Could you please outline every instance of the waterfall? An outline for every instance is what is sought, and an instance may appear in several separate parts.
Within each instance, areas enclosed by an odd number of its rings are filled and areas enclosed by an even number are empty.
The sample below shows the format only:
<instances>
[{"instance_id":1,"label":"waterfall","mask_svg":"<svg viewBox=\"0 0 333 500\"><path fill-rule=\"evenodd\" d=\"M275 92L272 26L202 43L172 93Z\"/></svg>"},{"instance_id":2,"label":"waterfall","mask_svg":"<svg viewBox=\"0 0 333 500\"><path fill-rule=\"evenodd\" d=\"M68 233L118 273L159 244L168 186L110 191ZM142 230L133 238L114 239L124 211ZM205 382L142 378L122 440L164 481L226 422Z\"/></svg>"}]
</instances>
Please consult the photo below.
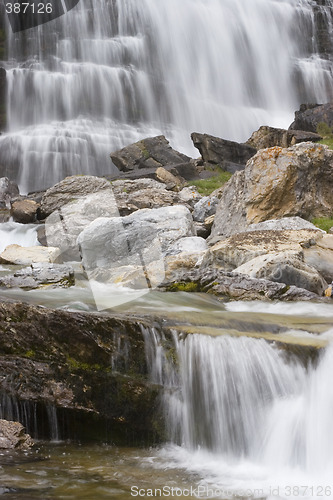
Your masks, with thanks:
<instances>
[{"instance_id":1,"label":"waterfall","mask_svg":"<svg viewBox=\"0 0 333 500\"><path fill-rule=\"evenodd\" d=\"M196 156L189 137L192 131L204 132L234 140L246 140L255 129L264 124L286 126L292 121L293 112L302 101L327 102L332 96L332 0L326 0L325 5L314 0L168 0L161 1L150 0L81 0L77 6L64 16L43 26L14 34L8 29L8 60L3 63L7 70L8 95L7 110L8 131L0 137L0 162L6 174L17 180L24 191L42 189L70 174L92 173L98 175L109 174L116 171L109 158L111 151L144 137L164 133L176 148Z\"/></svg>"},{"instance_id":2,"label":"waterfall","mask_svg":"<svg viewBox=\"0 0 333 500\"><path fill-rule=\"evenodd\" d=\"M146 329L144 333L147 349L147 359L153 381L164 386L164 405L165 417L173 447L163 451L169 460L168 467L174 459L176 464L203 476L209 483L228 488L235 497L238 488L246 486L260 488L263 496L267 496L273 487L278 487L282 496L288 496L287 489L301 484L320 488L324 480L329 487L333 462L333 429L331 423L333 408L332 378L333 374L333 344L329 345L315 364L310 362L307 367L296 357L277 346L262 339L223 336L215 338L203 335L189 335L183 338L174 332L174 346L175 354L170 356L170 346L166 347L165 336L156 330ZM319 490L308 495L316 498L321 496Z\"/></svg>"}]
</instances>

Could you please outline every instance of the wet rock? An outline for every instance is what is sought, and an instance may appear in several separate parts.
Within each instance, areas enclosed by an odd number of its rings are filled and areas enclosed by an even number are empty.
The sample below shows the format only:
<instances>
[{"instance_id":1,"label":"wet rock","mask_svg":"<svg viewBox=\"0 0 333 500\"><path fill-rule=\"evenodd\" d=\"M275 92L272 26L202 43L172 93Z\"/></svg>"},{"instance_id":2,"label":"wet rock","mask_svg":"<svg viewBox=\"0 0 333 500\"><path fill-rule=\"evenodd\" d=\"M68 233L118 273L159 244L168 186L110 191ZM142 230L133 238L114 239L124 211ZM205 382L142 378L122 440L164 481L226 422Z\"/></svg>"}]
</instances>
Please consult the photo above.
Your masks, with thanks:
<instances>
[{"instance_id":1,"label":"wet rock","mask_svg":"<svg viewBox=\"0 0 333 500\"><path fill-rule=\"evenodd\" d=\"M160 288L164 290L175 291L182 289L189 291L212 293L223 300L227 299L236 300L275 300L296 301L301 300L310 301L317 301L326 300L307 290L284 284L274 282L264 279L251 278L243 274L239 274L213 269L206 269L200 268L175 274L171 280L164 282Z\"/></svg>"},{"instance_id":2,"label":"wet rock","mask_svg":"<svg viewBox=\"0 0 333 500\"><path fill-rule=\"evenodd\" d=\"M256 150L270 148L276 146L287 148L298 143L310 141L311 142L319 142L322 138L319 134L303 130L288 130L264 126L263 126L253 133L246 143L247 144L257 149Z\"/></svg>"},{"instance_id":3,"label":"wet rock","mask_svg":"<svg viewBox=\"0 0 333 500\"><path fill-rule=\"evenodd\" d=\"M43 264L33 264L30 266L5 275L0 275L0 287L11 288L33 289L42 288L53 288L57 287L66 288L75 285L74 269L71 266L62 264Z\"/></svg>"},{"instance_id":4,"label":"wet rock","mask_svg":"<svg viewBox=\"0 0 333 500\"><path fill-rule=\"evenodd\" d=\"M219 200L216 196L205 196L195 204L192 216L194 221L199 222L204 222L209 216L215 215L217 207Z\"/></svg>"},{"instance_id":5,"label":"wet rock","mask_svg":"<svg viewBox=\"0 0 333 500\"><path fill-rule=\"evenodd\" d=\"M285 284L289 286L294 286L305 289L318 295L322 296L324 291L327 287L327 283L317 271L315 268L303 262L302 257L288 252L280 252L282 253L262 255L255 258L236 268L234 272L247 275L252 278L265 279L271 281Z\"/></svg>"},{"instance_id":6,"label":"wet rock","mask_svg":"<svg viewBox=\"0 0 333 500\"><path fill-rule=\"evenodd\" d=\"M46 191L42 198L39 213L39 218L43 219L50 215L53 211L61 209L65 205L86 195L104 190L110 189L110 183L105 179L93 176L85 175L80 176L75 176L67 177Z\"/></svg>"},{"instance_id":7,"label":"wet rock","mask_svg":"<svg viewBox=\"0 0 333 500\"><path fill-rule=\"evenodd\" d=\"M290 125L289 130L304 130L312 132L317 132L317 128L319 123L326 123L329 127L333 127L333 103L328 103L324 104L302 104L299 110L295 112L295 118L294 122Z\"/></svg>"},{"instance_id":8,"label":"wet rock","mask_svg":"<svg viewBox=\"0 0 333 500\"><path fill-rule=\"evenodd\" d=\"M11 421L0 419L0 449L7 449L26 450L31 448L34 443L29 434L25 434L23 425L18 422Z\"/></svg>"},{"instance_id":9,"label":"wet rock","mask_svg":"<svg viewBox=\"0 0 333 500\"><path fill-rule=\"evenodd\" d=\"M172 148L167 140L164 136L158 136L156 137L144 139L128 146L120 150L114 152L110 155L113 162L120 171L125 172L130 172L134 170L145 168L151 169L155 169L169 165L173 166L182 163L188 163L190 158Z\"/></svg>"},{"instance_id":10,"label":"wet rock","mask_svg":"<svg viewBox=\"0 0 333 500\"><path fill-rule=\"evenodd\" d=\"M7 246L5 250L0 254L0 263L5 264L28 265L34 263L48 263L55 262L58 258L61 252L60 252L59 248L53 247L43 247L41 246L25 247L15 244Z\"/></svg>"},{"instance_id":11,"label":"wet rock","mask_svg":"<svg viewBox=\"0 0 333 500\"><path fill-rule=\"evenodd\" d=\"M246 163L257 151L256 149L249 145L235 142L219 138L206 134L192 133L191 137L195 147L199 150L204 162L211 165L218 165L225 170L234 173L235 171L243 169Z\"/></svg>"},{"instance_id":12,"label":"wet rock","mask_svg":"<svg viewBox=\"0 0 333 500\"><path fill-rule=\"evenodd\" d=\"M133 316L75 312L48 309L25 304L1 301L0 306L0 393L18 402L33 403L46 407L51 405L66 413L66 422L72 417L74 435L79 439L90 437L93 432L95 439L110 440L115 443L157 442L163 435L163 426L159 409L160 387L150 384L145 354L145 345L142 329L151 327L150 320ZM171 335L166 340L166 347L172 344Z\"/></svg>"},{"instance_id":13,"label":"wet rock","mask_svg":"<svg viewBox=\"0 0 333 500\"><path fill-rule=\"evenodd\" d=\"M11 208L11 215L15 222L22 223L22 224L33 223L36 219L37 215L37 211L39 207L39 204L32 200L20 200L12 203Z\"/></svg>"},{"instance_id":14,"label":"wet rock","mask_svg":"<svg viewBox=\"0 0 333 500\"><path fill-rule=\"evenodd\" d=\"M307 245L303 246L304 262L310 266L316 269L323 277L327 282L333 281L333 235L329 234L322 233L322 234L311 240L311 245Z\"/></svg>"},{"instance_id":15,"label":"wet rock","mask_svg":"<svg viewBox=\"0 0 333 500\"><path fill-rule=\"evenodd\" d=\"M311 219L315 217L331 216L333 209L333 152L327 146L311 143L301 143L286 149L277 147L261 150L252 158L248 162L244 171L236 173L225 186L216 214L212 231L211 237L226 236L243 231L250 224L288 216L299 216L305 219Z\"/></svg>"}]
</instances>

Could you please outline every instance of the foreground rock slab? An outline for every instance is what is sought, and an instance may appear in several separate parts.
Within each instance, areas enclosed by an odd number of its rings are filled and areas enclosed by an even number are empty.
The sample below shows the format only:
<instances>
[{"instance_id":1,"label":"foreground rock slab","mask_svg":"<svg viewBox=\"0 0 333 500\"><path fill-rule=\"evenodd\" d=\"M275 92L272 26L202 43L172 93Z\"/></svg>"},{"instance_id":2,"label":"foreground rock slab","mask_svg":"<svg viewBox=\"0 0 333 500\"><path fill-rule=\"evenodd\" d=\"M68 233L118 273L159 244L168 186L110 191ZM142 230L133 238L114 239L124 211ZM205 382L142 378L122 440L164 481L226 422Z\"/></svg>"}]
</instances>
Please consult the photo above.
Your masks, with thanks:
<instances>
[{"instance_id":1,"label":"foreground rock slab","mask_svg":"<svg viewBox=\"0 0 333 500\"><path fill-rule=\"evenodd\" d=\"M32 439L30 435L25 434L23 425L18 422L11 421L0 419L0 449L7 449L26 450L31 448L34 444Z\"/></svg>"},{"instance_id":2,"label":"foreground rock slab","mask_svg":"<svg viewBox=\"0 0 333 500\"><path fill-rule=\"evenodd\" d=\"M61 253L59 248L48 246L50 247L39 246L27 247L23 247L16 244L8 245L5 250L0 254L0 263L5 264L27 265L35 263L50 263L55 262Z\"/></svg>"},{"instance_id":3,"label":"foreground rock slab","mask_svg":"<svg viewBox=\"0 0 333 500\"><path fill-rule=\"evenodd\" d=\"M60 264L33 264L30 266L16 271L7 275L0 275L0 287L9 288L36 289L39 288L67 288L75 284L74 270L70 265Z\"/></svg>"}]
</instances>

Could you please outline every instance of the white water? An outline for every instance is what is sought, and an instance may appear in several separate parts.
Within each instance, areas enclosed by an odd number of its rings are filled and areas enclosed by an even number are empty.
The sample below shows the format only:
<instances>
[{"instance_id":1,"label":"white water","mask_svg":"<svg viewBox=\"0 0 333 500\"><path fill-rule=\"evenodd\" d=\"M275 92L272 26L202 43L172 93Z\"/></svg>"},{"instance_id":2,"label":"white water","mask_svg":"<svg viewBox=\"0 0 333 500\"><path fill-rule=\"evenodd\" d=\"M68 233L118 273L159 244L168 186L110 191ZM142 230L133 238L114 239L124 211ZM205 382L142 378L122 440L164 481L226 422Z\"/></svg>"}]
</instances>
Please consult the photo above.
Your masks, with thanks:
<instances>
[{"instance_id":1,"label":"white water","mask_svg":"<svg viewBox=\"0 0 333 500\"><path fill-rule=\"evenodd\" d=\"M37 238L37 230L38 226L34 224L22 224L13 222L0 223L0 254L8 245L15 244L26 247L39 245Z\"/></svg>"},{"instance_id":2,"label":"white water","mask_svg":"<svg viewBox=\"0 0 333 500\"><path fill-rule=\"evenodd\" d=\"M127 1L82 0L77 7L61 18L44 26L14 35L9 33L8 88L8 133L0 137L0 161L13 172L12 177L18 179L23 190L36 190L52 184L69 173L94 173L100 175L114 171L108 156L111 151L146 136L164 133L176 147L195 156L199 154L191 146L189 135L194 130L236 140L246 140L253 131L263 124L288 126L300 102L309 101L326 102L332 95L332 62L318 55L315 18L313 8L317 4L312 0L156 0ZM332 23L331 0L326 0L327 7L321 7L328 30Z\"/></svg>"},{"instance_id":3,"label":"white water","mask_svg":"<svg viewBox=\"0 0 333 500\"><path fill-rule=\"evenodd\" d=\"M304 367L297 357L286 357L284 351L265 341L246 338L217 337L190 335L181 341L175 333L174 341L178 360L166 353L164 335L154 330L145 330L148 360L153 380L165 386L164 407L172 444L162 449L154 466L169 469L183 467L187 471L198 475L197 483L202 489L202 498L255 497L309 498L332 497L333 437L332 417L333 413L333 343L323 352L317 366Z\"/></svg>"}]
</instances>

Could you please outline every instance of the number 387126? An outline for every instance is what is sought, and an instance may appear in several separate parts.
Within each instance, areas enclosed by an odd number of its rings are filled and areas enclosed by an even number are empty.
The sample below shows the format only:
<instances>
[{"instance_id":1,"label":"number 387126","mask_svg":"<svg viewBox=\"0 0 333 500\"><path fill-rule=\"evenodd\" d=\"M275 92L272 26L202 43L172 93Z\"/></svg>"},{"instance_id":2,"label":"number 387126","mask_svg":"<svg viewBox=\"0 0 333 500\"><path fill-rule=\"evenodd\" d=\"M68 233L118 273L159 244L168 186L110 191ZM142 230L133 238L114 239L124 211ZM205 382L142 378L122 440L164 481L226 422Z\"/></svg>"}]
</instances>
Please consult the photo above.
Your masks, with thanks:
<instances>
[{"instance_id":1,"label":"number 387126","mask_svg":"<svg viewBox=\"0 0 333 500\"><path fill-rule=\"evenodd\" d=\"M39 2L41 3L27 2L17 2L15 3L5 3L6 12L9 14L15 13L16 14L34 13L39 14L47 13L48 14L52 13L52 3L45 3Z\"/></svg>"}]
</instances>

